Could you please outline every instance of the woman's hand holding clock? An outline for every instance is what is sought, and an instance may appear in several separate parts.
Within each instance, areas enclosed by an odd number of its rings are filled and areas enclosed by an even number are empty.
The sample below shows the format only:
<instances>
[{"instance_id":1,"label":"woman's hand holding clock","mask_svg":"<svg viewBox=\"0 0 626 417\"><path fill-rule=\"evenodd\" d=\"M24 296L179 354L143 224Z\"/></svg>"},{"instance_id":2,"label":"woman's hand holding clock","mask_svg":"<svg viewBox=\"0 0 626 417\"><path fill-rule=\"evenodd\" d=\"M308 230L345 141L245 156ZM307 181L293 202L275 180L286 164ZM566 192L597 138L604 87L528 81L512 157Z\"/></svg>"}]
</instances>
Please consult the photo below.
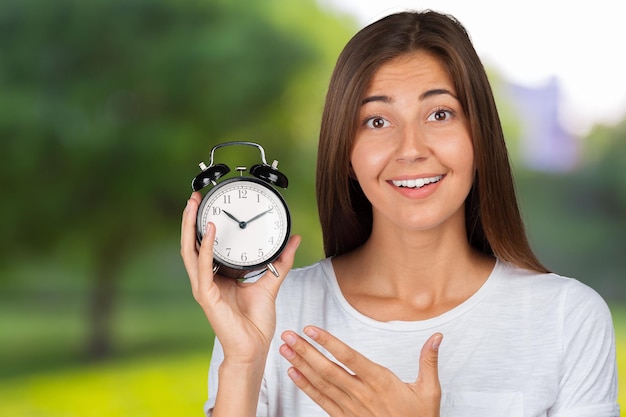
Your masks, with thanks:
<instances>
[{"instance_id":1,"label":"woman's hand holding clock","mask_svg":"<svg viewBox=\"0 0 626 417\"><path fill-rule=\"evenodd\" d=\"M267 272L255 282L247 283L213 274L213 247L216 230L214 223L208 223L206 233L198 250L196 244L196 217L202 197L199 192L194 192L188 202L183 214L181 236L181 253L190 281L194 297L205 313L224 349L225 362L250 365L256 363L260 360L264 363L275 328L275 299L280 286L292 265L296 250L300 240L300 236L293 236L278 259L272 263L280 273L279 277L274 276L271 272Z\"/></svg>"}]
</instances>

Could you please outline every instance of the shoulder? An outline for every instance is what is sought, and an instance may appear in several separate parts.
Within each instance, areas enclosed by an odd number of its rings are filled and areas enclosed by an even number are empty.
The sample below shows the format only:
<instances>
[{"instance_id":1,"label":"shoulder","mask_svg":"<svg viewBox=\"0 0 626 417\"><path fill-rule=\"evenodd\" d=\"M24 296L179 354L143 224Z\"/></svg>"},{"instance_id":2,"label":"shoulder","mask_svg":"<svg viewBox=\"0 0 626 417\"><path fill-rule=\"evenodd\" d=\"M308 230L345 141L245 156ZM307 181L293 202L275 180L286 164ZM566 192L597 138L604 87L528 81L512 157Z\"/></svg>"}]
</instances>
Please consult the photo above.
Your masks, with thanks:
<instances>
[{"instance_id":1,"label":"shoulder","mask_svg":"<svg viewBox=\"0 0 626 417\"><path fill-rule=\"evenodd\" d=\"M510 264L500 263L497 270L499 284L499 290L509 294L521 302L526 302L534 305L541 309L541 304L553 311L559 312L562 320L570 320L574 319L578 321L592 319L611 322L610 312L606 302L593 288L577 279L553 273L540 273L519 268Z\"/></svg>"},{"instance_id":2,"label":"shoulder","mask_svg":"<svg viewBox=\"0 0 626 417\"><path fill-rule=\"evenodd\" d=\"M544 346L552 339L551 349L558 355L559 368L558 372L559 390L552 408L554 415L577 415L586 409L584 415L618 415L619 411L616 404L617 388L615 353L615 338L611 313L605 300L591 287L576 279L553 273L540 273L522 270L508 265L502 281L517 291L515 298L533 300L526 314L534 316L534 327L540 329L539 336Z\"/></svg>"},{"instance_id":3,"label":"shoulder","mask_svg":"<svg viewBox=\"0 0 626 417\"><path fill-rule=\"evenodd\" d=\"M523 269L507 263L499 262L494 272L498 277L504 287L526 291L531 290L539 294L544 293L548 296L553 296L557 295L565 297L572 297L575 299L588 299L598 302L603 302L602 298L594 289L577 279L553 273L544 273Z\"/></svg>"},{"instance_id":4,"label":"shoulder","mask_svg":"<svg viewBox=\"0 0 626 417\"><path fill-rule=\"evenodd\" d=\"M296 285L299 283L323 280L329 267L332 268L330 258L326 258L307 266L297 267L289 271L288 275L285 281L285 285Z\"/></svg>"},{"instance_id":5,"label":"shoulder","mask_svg":"<svg viewBox=\"0 0 626 417\"><path fill-rule=\"evenodd\" d=\"M332 267L331 261L327 258L310 265L292 269L281 286L279 293L279 297L289 296L290 297L306 295L311 295L326 291L331 287Z\"/></svg>"}]
</instances>

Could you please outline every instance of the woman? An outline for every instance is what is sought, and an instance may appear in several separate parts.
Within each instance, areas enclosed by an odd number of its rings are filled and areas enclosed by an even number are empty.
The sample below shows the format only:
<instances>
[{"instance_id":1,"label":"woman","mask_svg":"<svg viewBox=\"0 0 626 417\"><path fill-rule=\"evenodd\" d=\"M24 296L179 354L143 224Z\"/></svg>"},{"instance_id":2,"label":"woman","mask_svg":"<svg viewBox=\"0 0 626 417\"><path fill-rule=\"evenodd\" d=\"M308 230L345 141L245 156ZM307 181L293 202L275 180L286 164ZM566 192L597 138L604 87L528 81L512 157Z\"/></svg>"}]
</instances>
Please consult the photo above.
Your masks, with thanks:
<instances>
[{"instance_id":1,"label":"woman","mask_svg":"<svg viewBox=\"0 0 626 417\"><path fill-rule=\"evenodd\" d=\"M181 251L195 295L217 335L212 359L206 413L215 416L559 416L618 416L614 339L611 317L606 304L594 291L577 281L549 273L534 256L527 241L517 204L503 135L488 80L465 30L453 17L429 12L393 14L361 30L344 48L332 76L321 125L317 173L317 198L327 258L312 266L290 271L299 237L293 237L277 263L280 279L268 274L253 284L240 284L211 273L214 226L210 224L199 252L195 248L195 218L201 196L193 193L183 216Z\"/></svg>"}]
</instances>

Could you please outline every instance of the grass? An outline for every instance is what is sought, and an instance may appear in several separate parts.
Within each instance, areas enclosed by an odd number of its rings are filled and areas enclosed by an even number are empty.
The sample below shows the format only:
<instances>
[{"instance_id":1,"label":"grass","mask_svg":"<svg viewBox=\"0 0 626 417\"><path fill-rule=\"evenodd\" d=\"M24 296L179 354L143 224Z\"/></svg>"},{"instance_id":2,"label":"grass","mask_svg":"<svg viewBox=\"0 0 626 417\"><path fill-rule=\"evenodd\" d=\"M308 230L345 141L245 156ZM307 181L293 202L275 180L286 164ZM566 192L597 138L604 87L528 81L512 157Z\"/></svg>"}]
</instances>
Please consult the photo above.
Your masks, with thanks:
<instances>
[{"instance_id":1,"label":"grass","mask_svg":"<svg viewBox=\"0 0 626 417\"><path fill-rule=\"evenodd\" d=\"M57 303L46 305L23 299L1 300L0 305L0 332L3 336L0 345L0 417L120 417L201 416L207 389L207 375L213 336L200 309L192 300L180 301L173 293L170 298L158 297L140 300L135 297L121 298L113 325L115 354L111 360L87 361L82 355L84 339L87 332L83 306L77 303ZM27 301L30 308L18 308Z\"/></svg>"},{"instance_id":2,"label":"grass","mask_svg":"<svg viewBox=\"0 0 626 417\"><path fill-rule=\"evenodd\" d=\"M138 359L116 361L66 369L60 372L47 372L20 377L0 383L0 415L15 417L128 417L202 416L202 403L206 397L206 379L210 354L205 353L159 355Z\"/></svg>"}]
</instances>

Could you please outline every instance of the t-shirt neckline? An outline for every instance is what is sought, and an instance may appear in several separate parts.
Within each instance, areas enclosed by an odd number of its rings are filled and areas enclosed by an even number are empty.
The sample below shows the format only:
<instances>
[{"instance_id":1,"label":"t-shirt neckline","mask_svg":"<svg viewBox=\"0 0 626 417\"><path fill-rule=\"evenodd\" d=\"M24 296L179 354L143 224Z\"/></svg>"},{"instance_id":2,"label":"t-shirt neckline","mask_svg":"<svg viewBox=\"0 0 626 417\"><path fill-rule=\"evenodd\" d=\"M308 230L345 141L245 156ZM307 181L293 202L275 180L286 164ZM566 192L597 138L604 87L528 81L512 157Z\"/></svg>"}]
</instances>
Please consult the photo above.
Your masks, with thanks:
<instances>
[{"instance_id":1,"label":"t-shirt neckline","mask_svg":"<svg viewBox=\"0 0 626 417\"><path fill-rule=\"evenodd\" d=\"M370 326L388 330L405 331L409 330L413 331L426 330L438 327L465 314L476 306L486 296L491 292L501 276L501 270L507 266L497 259L495 264L487 279L479 289L466 300L457 306L435 317L429 319L416 321L379 321L363 314L353 307L344 296L338 283L332 264L331 258L326 258L320 262L325 280L335 300L344 311L354 318Z\"/></svg>"}]
</instances>

